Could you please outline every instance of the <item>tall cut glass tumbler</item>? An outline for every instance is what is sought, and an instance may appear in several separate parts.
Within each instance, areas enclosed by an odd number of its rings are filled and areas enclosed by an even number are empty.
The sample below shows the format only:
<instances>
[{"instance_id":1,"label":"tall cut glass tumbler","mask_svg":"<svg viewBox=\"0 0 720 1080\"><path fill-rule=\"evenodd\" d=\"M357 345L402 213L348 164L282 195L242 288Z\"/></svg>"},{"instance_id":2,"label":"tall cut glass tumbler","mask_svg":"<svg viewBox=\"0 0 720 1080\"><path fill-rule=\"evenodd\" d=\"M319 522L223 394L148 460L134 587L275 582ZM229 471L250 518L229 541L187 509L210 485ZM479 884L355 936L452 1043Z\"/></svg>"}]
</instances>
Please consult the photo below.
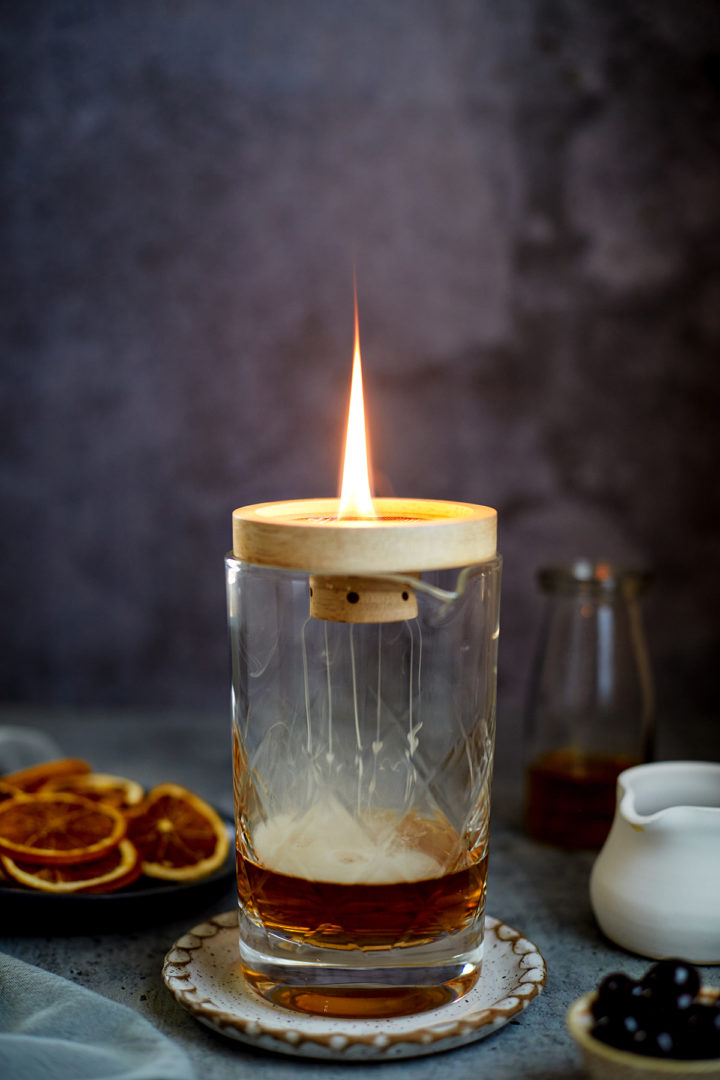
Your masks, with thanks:
<instances>
[{"instance_id":1,"label":"tall cut glass tumbler","mask_svg":"<svg viewBox=\"0 0 720 1080\"><path fill-rule=\"evenodd\" d=\"M496 671L501 560L497 554L475 565L413 574L384 574L371 581L369 615L337 615L338 601L360 612L368 581L254 564L231 555L225 560L232 661L234 777L241 964L245 977L257 991L275 1003L306 1012L351 1017L399 1015L436 1007L465 993L477 980L482 962L491 782L495 727Z\"/></svg>"}]
</instances>

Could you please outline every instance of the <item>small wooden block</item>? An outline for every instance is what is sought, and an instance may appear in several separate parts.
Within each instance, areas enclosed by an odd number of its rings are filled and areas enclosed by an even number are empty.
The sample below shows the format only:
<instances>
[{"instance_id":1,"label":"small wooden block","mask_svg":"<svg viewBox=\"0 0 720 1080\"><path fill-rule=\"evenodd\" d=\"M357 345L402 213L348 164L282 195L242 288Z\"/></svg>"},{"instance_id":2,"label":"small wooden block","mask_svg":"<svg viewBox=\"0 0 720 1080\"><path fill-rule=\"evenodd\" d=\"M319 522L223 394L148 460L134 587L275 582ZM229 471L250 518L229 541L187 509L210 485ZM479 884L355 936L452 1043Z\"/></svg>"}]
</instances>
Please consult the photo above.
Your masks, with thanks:
<instances>
[{"instance_id":1,"label":"small wooden block","mask_svg":"<svg viewBox=\"0 0 720 1080\"><path fill-rule=\"evenodd\" d=\"M383 623L401 621L418 617L417 597L411 587L406 583L369 577L310 575L310 616L327 621L353 623Z\"/></svg>"}]
</instances>

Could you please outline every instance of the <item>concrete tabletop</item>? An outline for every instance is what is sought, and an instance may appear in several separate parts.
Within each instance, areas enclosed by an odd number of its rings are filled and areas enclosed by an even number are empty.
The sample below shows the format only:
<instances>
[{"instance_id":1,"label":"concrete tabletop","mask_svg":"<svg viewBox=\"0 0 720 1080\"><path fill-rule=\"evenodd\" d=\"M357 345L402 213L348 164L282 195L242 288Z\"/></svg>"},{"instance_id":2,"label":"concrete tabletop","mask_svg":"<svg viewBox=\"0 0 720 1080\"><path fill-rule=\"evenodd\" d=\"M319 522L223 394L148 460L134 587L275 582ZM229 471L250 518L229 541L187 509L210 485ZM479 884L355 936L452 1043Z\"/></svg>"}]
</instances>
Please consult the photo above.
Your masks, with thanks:
<instances>
[{"instance_id":1,"label":"concrete tabletop","mask_svg":"<svg viewBox=\"0 0 720 1080\"><path fill-rule=\"evenodd\" d=\"M165 953L178 937L208 916L234 908L234 888L211 903L179 918L168 910L166 922L115 933L111 925L90 934L61 935L42 925L20 933L4 923L0 950L62 976L132 1008L185 1049L202 1080L263 1076L267 1080L321 1077L430 1080L441 1067L446 1080L474 1077L513 1080L520 1076L540 1080L576 1080L583 1075L574 1044L565 1030L564 1017L569 1004L607 973L619 969L638 977L649 963L610 944L597 929L588 901L588 879L594 856L588 852L566 853L529 841L519 828L519 792L511 756L499 755L496 770L487 911L517 929L538 946L548 965L547 989L526 1010L491 1037L445 1054L384 1064L344 1065L271 1055L213 1033L193 1019L166 990L160 974ZM148 786L170 780L185 784L229 814L232 802L229 721L225 716L102 712L63 713L5 709L0 714L0 723L18 724L51 735L68 755L87 757L97 770L128 775ZM717 982L717 972L707 968L705 981Z\"/></svg>"}]
</instances>

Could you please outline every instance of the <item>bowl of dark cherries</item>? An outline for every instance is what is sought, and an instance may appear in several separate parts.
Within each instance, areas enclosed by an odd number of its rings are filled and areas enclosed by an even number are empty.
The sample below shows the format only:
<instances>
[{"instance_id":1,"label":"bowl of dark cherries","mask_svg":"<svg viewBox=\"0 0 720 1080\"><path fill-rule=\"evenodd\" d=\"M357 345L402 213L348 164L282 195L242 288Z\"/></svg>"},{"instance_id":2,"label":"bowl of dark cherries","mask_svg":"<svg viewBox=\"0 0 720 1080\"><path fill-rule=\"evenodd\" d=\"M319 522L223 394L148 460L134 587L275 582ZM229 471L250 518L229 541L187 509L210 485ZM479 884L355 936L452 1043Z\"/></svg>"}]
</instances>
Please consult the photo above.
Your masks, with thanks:
<instances>
[{"instance_id":1,"label":"bowl of dark cherries","mask_svg":"<svg viewBox=\"0 0 720 1080\"><path fill-rule=\"evenodd\" d=\"M693 965L678 959L665 959L656 963L637 981L621 973L613 973L603 979L596 990L584 995L571 1006L567 1015L568 1029L580 1047L587 1073L598 1080L652 1080L671 1077L702 1077L706 1080L720 1080L720 989L702 986L699 972Z\"/></svg>"}]
</instances>

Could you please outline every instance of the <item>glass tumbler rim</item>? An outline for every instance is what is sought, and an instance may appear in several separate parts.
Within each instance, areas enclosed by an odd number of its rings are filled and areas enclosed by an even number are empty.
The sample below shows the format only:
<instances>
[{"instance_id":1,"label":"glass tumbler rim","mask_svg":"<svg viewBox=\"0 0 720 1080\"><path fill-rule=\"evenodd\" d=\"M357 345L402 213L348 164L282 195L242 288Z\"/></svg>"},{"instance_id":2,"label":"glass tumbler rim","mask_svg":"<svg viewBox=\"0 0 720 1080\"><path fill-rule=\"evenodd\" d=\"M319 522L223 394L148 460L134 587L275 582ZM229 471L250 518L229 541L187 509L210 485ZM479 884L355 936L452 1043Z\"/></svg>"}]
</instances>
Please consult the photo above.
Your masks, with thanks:
<instances>
[{"instance_id":1,"label":"glass tumbler rim","mask_svg":"<svg viewBox=\"0 0 720 1080\"><path fill-rule=\"evenodd\" d=\"M274 566L267 564L257 563L238 557L231 548L225 555L225 564L231 564L254 565L263 570L276 571L286 571L290 573L317 574L324 576L335 576L337 572L325 571L318 571L311 567L304 567L300 569ZM443 568L445 571L450 570L501 569L503 562L503 556L499 551L495 554L485 559L463 565ZM359 573L348 571L348 576L383 577L402 577L414 573L409 571L392 571L382 572L378 571ZM421 573L434 573L439 571L428 570Z\"/></svg>"}]
</instances>

